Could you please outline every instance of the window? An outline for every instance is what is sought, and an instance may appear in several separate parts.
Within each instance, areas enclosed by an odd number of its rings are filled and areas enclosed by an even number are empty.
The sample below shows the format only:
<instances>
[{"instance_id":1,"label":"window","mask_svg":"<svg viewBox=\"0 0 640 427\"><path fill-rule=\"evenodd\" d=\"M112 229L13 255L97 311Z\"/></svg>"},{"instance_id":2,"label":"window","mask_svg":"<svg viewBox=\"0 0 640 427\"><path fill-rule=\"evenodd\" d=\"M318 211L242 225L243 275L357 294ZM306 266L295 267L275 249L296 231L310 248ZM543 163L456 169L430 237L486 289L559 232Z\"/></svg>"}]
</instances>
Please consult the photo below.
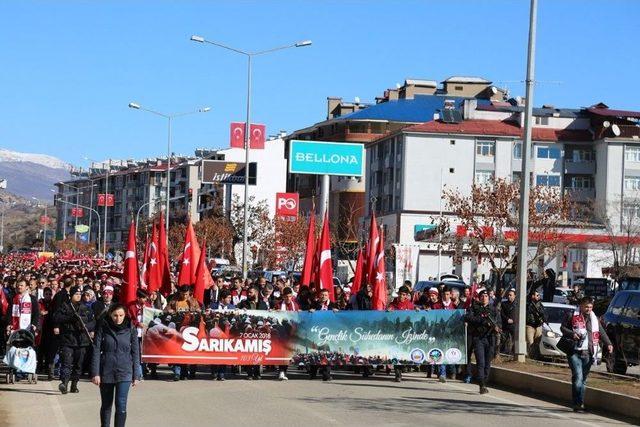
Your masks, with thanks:
<instances>
[{"instance_id":1,"label":"window","mask_svg":"<svg viewBox=\"0 0 640 427\"><path fill-rule=\"evenodd\" d=\"M632 176L625 176L624 181L624 189L627 190L636 191L640 190L640 177Z\"/></svg>"},{"instance_id":2,"label":"window","mask_svg":"<svg viewBox=\"0 0 640 427\"><path fill-rule=\"evenodd\" d=\"M449 173L453 173L451 174L455 173L455 168L449 168Z\"/></svg>"},{"instance_id":3,"label":"window","mask_svg":"<svg viewBox=\"0 0 640 427\"><path fill-rule=\"evenodd\" d=\"M475 184L485 184L490 182L493 181L494 175L493 171L487 171L478 170L475 174Z\"/></svg>"},{"instance_id":4,"label":"window","mask_svg":"<svg viewBox=\"0 0 640 427\"><path fill-rule=\"evenodd\" d=\"M476 155L486 157L493 157L495 154L495 141L477 141L476 146Z\"/></svg>"},{"instance_id":5,"label":"window","mask_svg":"<svg viewBox=\"0 0 640 427\"><path fill-rule=\"evenodd\" d=\"M460 91L464 89L464 87L462 86L454 86L454 89L458 91Z\"/></svg>"},{"instance_id":6,"label":"window","mask_svg":"<svg viewBox=\"0 0 640 427\"><path fill-rule=\"evenodd\" d=\"M625 161L636 162L640 162L640 147L632 146L628 146L626 147L625 148Z\"/></svg>"},{"instance_id":7,"label":"window","mask_svg":"<svg viewBox=\"0 0 640 427\"><path fill-rule=\"evenodd\" d=\"M623 210L622 212L624 217L628 219L636 218L640 218L640 205L634 205L628 204L623 206Z\"/></svg>"},{"instance_id":8,"label":"window","mask_svg":"<svg viewBox=\"0 0 640 427\"><path fill-rule=\"evenodd\" d=\"M537 147L537 158L544 159L559 159L561 156L561 151L559 148L549 147Z\"/></svg>"},{"instance_id":9,"label":"window","mask_svg":"<svg viewBox=\"0 0 640 427\"><path fill-rule=\"evenodd\" d=\"M591 177L585 176L582 176L578 177L572 177L570 183L571 188L578 189L589 189L593 188L593 183Z\"/></svg>"},{"instance_id":10,"label":"window","mask_svg":"<svg viewBox=\"0 0 640 427\"><path fill-rule=\"evenodd\" d=\"M454 140L450 140L450 145L455 145L456 141Z\"/></svg>"},{"instance_id":11,"label":"window","mask_svg":"<svg viewBox=\"0 0 640 427\"><path fill-rule=\"evenodd\" d=\"M609 308L609 312L614 315L619 315L621 314L627 300L628 296L629 295L622 294L618 294L615 298L611 304Z\"/></svg>"},{"instance_id":12,"label":"window","mask_svg":"<svg viewBox=\"0 0 640 427\"><path fill-rule=\"evenodd\" d=\"M537 175L536 178L536 185L541 186L546 186L551 187L560 186L560 176L558 175Z\"/></svg>"},{"instance_id":13,"label":"window","mask_svg":"<svg viewBox=\"0 0 640 427\"><path fill-rule=\"evenodd\" d=\"M549 118L547 117L542 117L536 116L535 119L535 124L538 125L548 125L549 123Z\"/></svg>"},{"instance_id":14,"label":"window","mask_svg":"<svg viewBox=\"0 0 640 427\"><path fill-rule=\"evenodd\" d=\"M594 159L594 152L591 150L573 150L572 155L571 161L576 163L593 161Z\"/></svg>"},{"instance_id":15,"label":"window","mask_svg":"<svg viewBox=\"0 0 640 427\"><path fill-rule=\"evenodd\" d=\"M513 183L520 182L522 174L521 172L516 171L512 173L512 181Z\"/></svg>"},{"instance_id":16,"label":"window","mask_svg":"<svg viewBox=\"0 0 640 427\"><path fill-rule=\"evenodd\" d=\"M520 142L515 142L513 148L513 158L516 159L522 159L522 143Z\"/></svg>"},{"instance_id":17,"label":"window","mask_svg":"<svg viewBox=\"0 0 640 427\"><path fill-rule=\"evenodd\" d=\"M633 319L640 319L640 295L631 295L626 307L623 313L623 316Z\"/></svg>"}]
</instances>

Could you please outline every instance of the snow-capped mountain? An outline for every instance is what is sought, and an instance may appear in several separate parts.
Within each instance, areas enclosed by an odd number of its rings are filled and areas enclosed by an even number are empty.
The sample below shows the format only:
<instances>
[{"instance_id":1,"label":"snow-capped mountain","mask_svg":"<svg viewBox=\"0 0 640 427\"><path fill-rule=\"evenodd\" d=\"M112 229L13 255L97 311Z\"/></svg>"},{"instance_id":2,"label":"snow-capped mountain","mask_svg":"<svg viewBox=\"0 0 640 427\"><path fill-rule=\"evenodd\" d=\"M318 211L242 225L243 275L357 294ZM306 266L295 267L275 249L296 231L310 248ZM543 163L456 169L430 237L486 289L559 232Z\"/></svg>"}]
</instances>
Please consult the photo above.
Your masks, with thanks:
<instances>
[{"instance_id":1,"label":"snow-capped mountain","mask_svg":"<svg viewBox=\"0 0 640 427\"><path fill-rule=\"evenodd\" d=\"M55 157L43 154L27 153L22 153L0 148L0 162L28 162L42 165L50 168L59 169L70 169L70 165Z\"/></svg>"},{"instance_id":2,"label":"snow-capped mountain","mask_svg":"<svg viewBox=\"0 0 640 427\"><path fill-rule=\"evenodd\" d=\"M5 191L27 198L35 197L42 200L53 201L53 194L50 190L54 188L54 183L70 179L70 165L57 158L48 155L31 153L22 153L0 148L0 179L7 179L7 187Z\"/></svg>"}]
</instances>

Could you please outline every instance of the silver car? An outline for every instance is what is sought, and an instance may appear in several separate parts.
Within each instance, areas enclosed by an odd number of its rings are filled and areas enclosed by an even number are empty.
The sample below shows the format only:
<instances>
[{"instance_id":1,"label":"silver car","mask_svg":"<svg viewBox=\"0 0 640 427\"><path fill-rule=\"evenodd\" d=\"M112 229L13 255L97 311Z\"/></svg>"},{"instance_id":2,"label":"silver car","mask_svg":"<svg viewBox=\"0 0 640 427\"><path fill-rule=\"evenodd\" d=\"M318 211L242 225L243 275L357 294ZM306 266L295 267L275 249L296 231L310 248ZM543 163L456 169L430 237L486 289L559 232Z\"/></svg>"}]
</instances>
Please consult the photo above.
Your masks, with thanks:
<instances>
[{"instance_id":1,"label":"silver car","mask_svg":"<svg viewBox=\"0 0 640 427\"><path fill-rule=\"evenodd\" d=\"M557 344L562 335L561 330L561 325L568 316L576 310L576 307L572 305L555 303L543 303L544 311L547 322L542 327L542 336L539 343L539 354L534 356L538 356L544 358L558 358L565 357L565 354L557 348Z\"/></svg>"}]
</instances>

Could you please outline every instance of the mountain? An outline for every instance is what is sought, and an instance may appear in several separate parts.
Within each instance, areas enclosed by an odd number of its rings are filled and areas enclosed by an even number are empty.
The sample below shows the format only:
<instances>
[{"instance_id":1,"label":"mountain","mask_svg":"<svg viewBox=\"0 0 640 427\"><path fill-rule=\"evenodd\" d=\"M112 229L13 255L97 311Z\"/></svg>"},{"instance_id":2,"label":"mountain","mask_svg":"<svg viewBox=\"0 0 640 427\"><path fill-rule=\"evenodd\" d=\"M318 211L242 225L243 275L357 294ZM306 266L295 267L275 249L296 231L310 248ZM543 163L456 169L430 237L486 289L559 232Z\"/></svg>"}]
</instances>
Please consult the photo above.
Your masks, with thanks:
<instances>
[{"instance_id":1,"label":"mountain","mask_svg":"<svg viewBox=\"0 0 640 427\"><path fill-rule=\"evenodd\" d=\"M70 165L57 158L48 155L31 153L22 153L0 148L0 179L7 179L7 185L6 191L28 199L34 197L42 200L51 201L54 194L50 191L55 183L70 178Z\"/></svg>"}]
</instances>

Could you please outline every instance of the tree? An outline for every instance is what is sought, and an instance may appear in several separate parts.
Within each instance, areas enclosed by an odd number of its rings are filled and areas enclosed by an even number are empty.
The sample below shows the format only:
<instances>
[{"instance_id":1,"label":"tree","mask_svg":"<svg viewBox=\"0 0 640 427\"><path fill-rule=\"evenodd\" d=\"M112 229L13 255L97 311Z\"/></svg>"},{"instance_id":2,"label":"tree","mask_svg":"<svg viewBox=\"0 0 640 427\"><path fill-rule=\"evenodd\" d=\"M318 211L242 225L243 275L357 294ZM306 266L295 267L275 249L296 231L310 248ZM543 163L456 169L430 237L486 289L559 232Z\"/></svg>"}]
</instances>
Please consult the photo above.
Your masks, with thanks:
<instances>
[{"instance_id":1,"label":"tree","mask_svg":"<svg viewBox=\"0 0 640 427\"><path fill-rule=\"evenodd\" d=\"M275 234L273 221L269 218L269 208L266 200L255 201L255 197L251 196L248 201L249 205L247 215L247 240L249 245L255 244L261 253L265 255L271 251L275 250ZM229 219L233 230L232 246L235 252L237 263L242 263L242 244L244 236L244 202L241 203L239 195L233 195ZM250 251L247 251L248 257L247 262L254 263L257 261Z\"/></svg>"},{"instance_id":2,"label":"tree","mask_svg":"<svg viewBox=\"0 0 640 427\"><path fill-rule=\"evenodd\" d=\"M275 237L279 247L281 248L279 258L278 254L274 254L282 263L290 269L295 271L301 268L301 261L303 261L306 249L306 241L309 224L309 219L303 216L298 216L295 221L286 220L279 218L274 219L274 226L276 235Z\"/></svg>"},{"instance_id":3,"label":"tree","mask_svg":"<svg viewBox=\"0 0 640 427\"><path fill-rule=\"evenodd\" d=\"M215 256L226 258L232 255L233 228L228 218L224 216L221 215L217 216L211 216L204 218L193 226L199 240L206 239L207 243L207 251Z\"/></svg>"},{"instance_id":4,"label":"tree","mask_svg":"<svg viewBox=\"0 0 640 427\"><path fill-rule=\"evenodd\" d=\"M602 244L603 250L600 256L595 257L594 262L604 268L613 279L618 281L627 277L635 277L640 276L640 199L625 197L622 205L618 202L606 204L597 201L589 205L588 210L592 215L593 220L604 228L604 236Z\"/></svg>"},{"instance_id":5,"label":"tree","mask_svg":"<svg viewBox=\"0 0 640 427\"><path fill-rule=\"evenodd\" d=\"M445 189L443 193L446 209L452 215L436 219L436 233L442 235L442 247L454 251L454 262L459 263L464 258L487 259L497 279L496 285L502 289L504 275L515 263L517 253L514 249L517 241L519 224L519 207L520 197L519 184L502 179L497 179L489 183L472 185L470 193L462 194L458 189ZM534 265L540 258L555 255L560 245L559 229L570 224L575 225L571 220L576 205L556 187L534 186L530 192L529 227L530 242L528 266ZM455 232L450 234L452 223L456 225Z\"/></svg>"}]
</instances>

